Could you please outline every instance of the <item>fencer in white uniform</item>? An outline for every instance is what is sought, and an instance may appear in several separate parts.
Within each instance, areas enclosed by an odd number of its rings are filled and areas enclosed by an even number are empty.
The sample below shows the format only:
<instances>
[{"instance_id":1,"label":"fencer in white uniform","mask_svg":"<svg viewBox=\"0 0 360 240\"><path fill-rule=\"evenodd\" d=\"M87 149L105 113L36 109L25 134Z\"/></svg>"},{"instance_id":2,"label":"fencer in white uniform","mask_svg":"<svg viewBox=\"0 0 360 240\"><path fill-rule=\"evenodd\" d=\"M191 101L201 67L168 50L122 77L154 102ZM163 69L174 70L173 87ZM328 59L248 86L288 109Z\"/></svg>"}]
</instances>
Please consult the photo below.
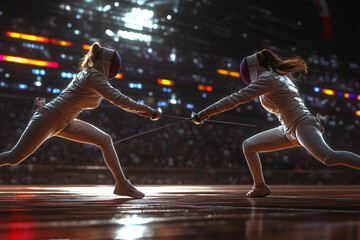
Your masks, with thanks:
<instances>
[{"instance_id":1,"label":"fencer in white uniform","mask_svg":"<svg viewBox=\"0 0 360 240\"><path fill-rule=\"evenodd\" d=\"M260 133L245 140L242 147L245 156L253 178L254 184L253 188L247 194L248 197L263 197L270 194L270 189L265 183L262 172L260 159L258 153L263 152L269 152L298 146L303 147L315 158L328 166L343 165L357 169L360 169L360 156L347 151L335 151L327 145L322 136L322 127L320 121L311 114L300 97L297 88L291 78L291 73L297 72L302 70L307 72L307 65L305 61L299 57L291 59L282 60L270 50L266 49L254 54L247 57L242 60L240 70L242 79L249 85L239 91L232 94L209 106L197 114L193 114L193 122L197 124L202 123L211 116L234 108L240 104L246 103L258 97L263 107L269 112L275 114L278 118L281 124L280 126Z\"/></svg>"},{"instance_id":2,"label":"fencer in white uniform","mask_svg":"<svg viewBox=\"0 0 360 240\"><path fill-rule=\"evenodd\" d=\"M154 109L144 104L138 103L110 85L109 80L115 77L120 70L121 64L121 59L118 52L101 46L97 41L91 47L88 53L84 56L83 61L80 67L81 71L77 74L71 82L58 96L48 103L46 103L42 100L38 101L39 107L34 114L16 145L10 150L6 152L0 153L0 166L7 165L14 165L19 163L25 159L37 149L43 142L52 137L55 136L79 142L91 144L98 146L102 151L105 162L111 171L116 181L115 194L130 196L134 198L141 198L145 195L136 189L125 177L120 165L119 159L115 150L111 136L94 126L76 118L85 109L94 109L105 99L115 105L129 112L138 114L153 120L158 120L161 116L161 109Z\"/></svg>"}]
</instances>

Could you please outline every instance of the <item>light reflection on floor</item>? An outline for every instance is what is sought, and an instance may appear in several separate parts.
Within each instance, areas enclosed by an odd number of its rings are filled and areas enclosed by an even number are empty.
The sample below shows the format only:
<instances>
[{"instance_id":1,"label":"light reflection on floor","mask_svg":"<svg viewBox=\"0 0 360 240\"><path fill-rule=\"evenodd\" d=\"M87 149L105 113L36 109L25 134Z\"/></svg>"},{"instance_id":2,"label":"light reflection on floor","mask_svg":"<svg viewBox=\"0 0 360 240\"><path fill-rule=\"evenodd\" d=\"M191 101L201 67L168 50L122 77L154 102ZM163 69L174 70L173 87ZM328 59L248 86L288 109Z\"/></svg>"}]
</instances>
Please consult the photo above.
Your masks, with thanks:
<instances>
[{"instance_id":1,"label":"light reflection on floor","mask_svg":"<svg viewBox=\"0 0 360 240\"><path fill-rule=\"evenodd\" d=\"M128 197L118 196L112 193L114 186L104 185L33 186L3 185L0 189L0 239L137 239L141 238L162 239L193 239L197 238L208 239L265 239L307 239L359 239L360 233L360 189L356 186L272 186L273 193L268 198L248 200L244 195L251 186L139 186L139 190L143 191L147 196L143 199L132 199Z\"/></svg>"}]
</instances>

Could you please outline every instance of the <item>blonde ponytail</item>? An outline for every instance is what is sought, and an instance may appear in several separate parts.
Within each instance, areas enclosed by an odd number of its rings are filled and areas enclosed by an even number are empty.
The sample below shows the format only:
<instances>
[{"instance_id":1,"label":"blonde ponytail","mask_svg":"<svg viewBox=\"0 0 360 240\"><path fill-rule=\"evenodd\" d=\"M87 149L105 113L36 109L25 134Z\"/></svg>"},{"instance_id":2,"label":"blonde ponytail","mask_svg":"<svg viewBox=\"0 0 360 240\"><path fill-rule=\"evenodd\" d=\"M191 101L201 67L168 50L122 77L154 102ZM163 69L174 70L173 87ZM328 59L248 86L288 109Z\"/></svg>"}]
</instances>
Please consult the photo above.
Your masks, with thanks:
<instances>
[{"instance_id":1,"label":"blonde ponytail","mask_svg":"<svg viewBox=\"0 0 360 240\"><path fill-rule=\"evenodd\" d=\"M99 58L102 48L102 47L99 42L94 42L91 46L89 50L85 56L80 60L80 70L83 70L93 66L94 62Z\"/></svg>"},{"instance_id":2,"label":"blonde ponytail","mask_svg":"<svg viewBox=\"0 0 360 240\"><path fill-rule=\"evenodd\" d=\"M300 76L296 79L292 78L292 73L304 71L306 74L307 72L307 62L303 59L300 57L296 57L283 60L278 57L274 52L268 49L263 49L262 51L258 52L257 56L259 61L259 65L268 68L272 67L271 68L272 70L281 75L289 75L289 77L293 80L297 80Z\"/></svg>"}]
</instances>

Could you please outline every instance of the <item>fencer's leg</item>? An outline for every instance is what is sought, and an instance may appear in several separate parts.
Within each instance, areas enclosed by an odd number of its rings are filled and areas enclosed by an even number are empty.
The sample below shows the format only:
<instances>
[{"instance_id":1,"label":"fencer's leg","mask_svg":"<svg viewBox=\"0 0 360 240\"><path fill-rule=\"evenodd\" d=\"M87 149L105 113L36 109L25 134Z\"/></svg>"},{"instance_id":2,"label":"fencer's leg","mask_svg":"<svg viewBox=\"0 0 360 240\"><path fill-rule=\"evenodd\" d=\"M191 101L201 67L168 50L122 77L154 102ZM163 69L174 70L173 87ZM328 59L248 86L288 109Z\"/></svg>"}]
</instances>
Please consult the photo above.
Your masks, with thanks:
<instances>
[{"instance_id":1,"label":"fencer's leg","mask_svg":"<svg viewBox=\"0 0 360 240\"><path fill-rule=\"evenodd\" d=\"M68 125L65 129L58 133L56 136L75 141L79 142L84 143L92 144L98 146L102 151L103 156L106 164L111 171L117 183L115 188L114 193L120 195L125 195L130 196L134 198L141 198L145 195L139 191L134 187L131 184L125 177L120 164L118 157L114 148L113 142L111 136L94 126L86 122L74 118L74 121Z\"/></svg>"},{"instance_id":2,"label":"fencer's leg","mask_svg":"<svg viewBox=\"0 0 360 240\"><path fill-rule=\"evenodd\" d=\"M262 170L260 159L258 153L263 152L270 152L283 149L290 148L295 146L286 136L284 132L281 127L277 127L260 133L251 137L243 142L243 150L245 157L253 178L254 184L252 190L248 192L247 197L263 197L267 195L271 192L269 187L265 183L263 175Z\"/></svg>"},{"instance_id":3,"label":"fencer's leg","mask_svg":"<svg viewBox=\"0 0 360 240\"><path fill-rule=\"evenodd\" d=\"M0 166L7 165L15 165L19 163L25 159L30 155L47 139L51 137L54 131L54 122L52 114L50 110L45 109L41 109L34 113L25 130L15 146L11 150L4 152L0 154Z\"/></svg>"},{"instance_id":4,"label":"fencer's leg","mask_svg":"<svg viewBox=\"0 0 360 240\"><path fill-rule=\"evenodd\" d=\"M300 144L313 156L324 164L328 166L343 165L360 170L360 156L348 151L335 151L328 146L324 140L322 134L316 126L312 124L302 124L297 127L296 132L297 137Z\"/></svg>"}]
</instances>

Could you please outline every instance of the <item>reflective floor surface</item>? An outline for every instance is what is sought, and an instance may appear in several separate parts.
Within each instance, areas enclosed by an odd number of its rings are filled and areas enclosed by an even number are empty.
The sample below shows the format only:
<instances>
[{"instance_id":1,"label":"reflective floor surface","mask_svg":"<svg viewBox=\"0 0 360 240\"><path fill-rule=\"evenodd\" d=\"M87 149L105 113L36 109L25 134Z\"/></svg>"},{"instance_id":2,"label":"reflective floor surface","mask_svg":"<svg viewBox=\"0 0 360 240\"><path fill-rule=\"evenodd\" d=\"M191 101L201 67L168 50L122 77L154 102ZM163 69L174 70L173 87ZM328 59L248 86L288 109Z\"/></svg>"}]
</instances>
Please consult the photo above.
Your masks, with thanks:
<instances>
[{"instance_id":1,"label":"reflective floor surface","mask_svg":"<svg viewBox=\"0 0 360 240\"><path fill-rule=\"evenodd\" d=\"M319 239L339 239L343 240L360 239L360 186L271 186L273 193L269 197L250 200L245 198L245 194L251 187L243 185L231 186L138 186L146 195L145 199L136 200L111 194L114 186L71 185L67 186L0 185L0 239L20 240L37 239L189 239L244 239L248 240L265 239L286 239L290 240Z\"/></svg>"}]
</instances>

